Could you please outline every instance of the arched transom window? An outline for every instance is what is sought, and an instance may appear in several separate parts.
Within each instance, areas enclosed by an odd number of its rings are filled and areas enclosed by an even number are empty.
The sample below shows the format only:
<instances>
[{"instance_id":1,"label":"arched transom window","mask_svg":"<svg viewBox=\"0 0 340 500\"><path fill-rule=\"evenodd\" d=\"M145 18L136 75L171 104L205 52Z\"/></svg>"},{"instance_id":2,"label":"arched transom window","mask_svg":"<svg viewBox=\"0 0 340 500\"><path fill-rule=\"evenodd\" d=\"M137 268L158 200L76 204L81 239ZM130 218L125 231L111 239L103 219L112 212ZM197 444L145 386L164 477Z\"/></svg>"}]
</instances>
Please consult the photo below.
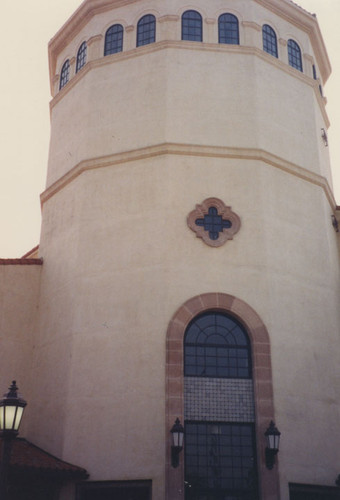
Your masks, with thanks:
<instances>
[{"instance_id":1,"label":"arched transom window","mask_svg":"<svg viewBox=\"0 0 340 500\"><path fill-rule=\"evenodd\" d=\"M184 374L188 376L209 377L251 378L250 347L247 335L242 326L236 320L225 314L217 313L208 313L200 316L193 321L189 326L186 332L185 339L185 369Z\"/></svg>"},{"instance_id":2,"label":"arched transom window","mask_svg":"<svg viewBox=\"0 0 340 500\"><path fill-rule=\"evenodd\" d=\"M239 44L239 26L237 17L230 13L226 13L219 16L218 23L218 27L219 43L228 44Z\"/></svg>"},{"instance_id":3,"label":"arched transom window","mask_svg":"<svg viewBox=\"0 0 340 500\"><path fill-rule=\"evenodd\" d=\"M185 432L185 470L186 500L208 500L258 498L254 418L254 400L251 361L251 347L246 330L235 318L225 313L212 311L201 314L192 320L186 330L184 340L184 410Z\"/></svg>"}]
</instances>

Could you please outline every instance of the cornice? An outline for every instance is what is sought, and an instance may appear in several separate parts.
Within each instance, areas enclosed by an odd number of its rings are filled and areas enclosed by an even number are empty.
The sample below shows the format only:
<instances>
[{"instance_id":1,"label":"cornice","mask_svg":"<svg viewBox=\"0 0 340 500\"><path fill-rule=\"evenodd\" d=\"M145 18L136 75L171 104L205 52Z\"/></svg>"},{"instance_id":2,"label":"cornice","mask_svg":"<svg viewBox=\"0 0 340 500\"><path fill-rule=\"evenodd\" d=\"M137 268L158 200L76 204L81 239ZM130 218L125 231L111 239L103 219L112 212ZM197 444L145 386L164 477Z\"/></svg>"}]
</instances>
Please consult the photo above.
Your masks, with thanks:
<instances>
[{"instance_id":1,"label":"cornice","mask_svg":"<svg viewBox=\"0 0 340 500\"><path fill-rule=\"evenodd\" d=\"M162 23L164 22L168 22L170 21L175 22L179 21L180 17L177 15L162 15L158 20L158 22Z\"/></svg>"},{"instance_id":2,"label":"cornice","mask_svg":"<svg viewBox=\"0 0 340 500\"><path fill-rule=\"evenodd\" d=\"M74 37L95 15L109 10L138 2L139 0L85 0L57 32L50 41L48 45L49 61L49 67L50 75L54 75L56 71L56 62L58 53L65 48ZM51 90L53 92L52 87Z\"/></svg>"},{"instance_id":3,"label":"cornice","mask_svg":"<svg viewBox=\"0 0 340 500\"><path fill-rule=\"evenodd\" d=\"M103 35L101 34L97 35L95 35L90 37L87 41L87 45L90 46L94 43L98 42L99 41L103 38Z\"/></svg>"},{"instance_id":4,"label":"cornice","mask_svg":"<svg viewBox=\"0 0 340 500\"><path fill-rule=\"evenodd\" d=\"M262 31L262 26L254 22L250 21L242 21L242 26L246 27L247 28L251 28L259 32Z\"/></svg>"},{"instance_id":5,"label":"cornice","mask_svg":"<svg viewBox=\"0 0 340 500\"><path fill-rule=\"evenodd\" d=\"M74 37L90 20L95 15L116 8L140 2L140 0L84 0L80 6L61 28L51 40L48 47L49 53L49 66L51 85L51 93L53 94L52 81L53 77L56 72L56 62L58 54L67 46ZM290 0L252 0L288 21L307 33L310 37L314 52L318 61L318 64L323 83L326 82L331 72L331 67L322 36L315 16L309 13ZM163 17L173 20L175 16L169 14Z\"/></svg>"},{"instance_id":6,"label":"cornice","mask_svg":"<svg viewBox=\"0 0 340 500\"><path fill-rule=\"evenodd\" d=\"M331 66L323 39L316 16L310 13L295 3L290 0L253 0L257 3L283 18L309 35L313 49L317 59L320 72L322 77L323 83L325 83L330 75L331 71Z\"/></svg>"},{"instance_id":7,"label":"cornice","mask_svg":"<svg viewBox=\"0 0 340 500\"><path fill-rule=\"evenodd\" d=\"M129 51L124 51L97 59L89 62L60 90L50 102L50 110L77 84L79 80L85 76L91 69L117 63L130 58L143 56L143 55L165 49L173 48L184 50L205 51L224 52L256 56L264 60L268 63L313 87L315 91L317 100L324 120L327 128L329 127L330 123L326 112L324 99L320 98L319 88L315 84L314 79L295 69L279 59L273 57L262 50L252 46L217 44L201 43L185 41L162 41L132 49Z\"/></svg>"},{"instance_id":8,"label":"cornice","mask_svg":"<svg viewBox=\"0 0 340 500\"><path fill-rule=\"evenodd\" d=\"M111 155L89 159L80 162L62 177L45 190L41 195L41 206L62 189L83 173L87 171L114 166L119 164L166 155L195 156L211 158L217 158L251 160L260 161L264 163L317 186L323 190L332 210L336 210L336 204L333 193L326 178L275 155L261 149L249 148L236 148L216 146L205 146L193 144L169 143L163 143L156 145Z\"/></svg>"}]
</instances>

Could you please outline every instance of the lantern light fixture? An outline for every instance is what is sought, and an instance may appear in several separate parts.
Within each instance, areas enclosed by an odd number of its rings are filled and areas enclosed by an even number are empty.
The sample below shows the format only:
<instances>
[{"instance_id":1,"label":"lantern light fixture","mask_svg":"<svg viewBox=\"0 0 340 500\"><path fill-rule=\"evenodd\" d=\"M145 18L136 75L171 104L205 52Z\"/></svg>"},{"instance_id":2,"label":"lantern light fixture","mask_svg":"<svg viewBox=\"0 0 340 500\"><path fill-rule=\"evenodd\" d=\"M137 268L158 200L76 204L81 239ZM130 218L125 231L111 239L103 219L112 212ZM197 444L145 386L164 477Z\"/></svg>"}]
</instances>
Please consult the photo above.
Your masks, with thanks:
<instances>
[{"instance_id":1,"label":"lantern light fixture","mask_svg":"<svg viewBox=\"0 0 340 500\"><path fill-rule=\"evenodd\" d=\"M7 393L6 392L1 400L0 398L0 436L2 439L1 453L0 470L0 500L9 500L8 483L8 476L12 444L18 433L23 413L27 403L18 393L18 388L16 385L16 381L13 381Z\"/></svg>"},{"instance_id":2,"label":"lantern light fixture","mask_svg":"<svg viewBox=\"0 0 340 500\"><path fill-rule=\"evenodd\" d=\"M271 421L265 433L265 436L267 441L267 445L265 451L265 460L266 466L269 470L273 469L275 462L275 457L279 451L279 447L280 437L281 433L279 431L276 427L274 422Z\"/></svg>"},{"instance_id":3,"label":"lantern light fixture","mask_svg":"<svg viewBox=\"0 0 340 500\"><path fill-rule=\"evenodd\" d=\"M16 437L19 429L24 410L27 404L20 394L18 396L18 388L16 385L16 381L13 381L10 387L8 392L4 394L3 398L0 401L0 435L3 437Z\"/></svg>"},{"instance_id":4,"label":"lantern light fixture","mask_svg":"<svg viewBox=\"0 0 340 500\"><path fill-rule=\"evenodd\" d=\"M174 468L178 467L179 463L179 453L183 450L184 429L178 417L170 431L172 435L171 458L171 464Z\"/></svg>"}]
</instances>

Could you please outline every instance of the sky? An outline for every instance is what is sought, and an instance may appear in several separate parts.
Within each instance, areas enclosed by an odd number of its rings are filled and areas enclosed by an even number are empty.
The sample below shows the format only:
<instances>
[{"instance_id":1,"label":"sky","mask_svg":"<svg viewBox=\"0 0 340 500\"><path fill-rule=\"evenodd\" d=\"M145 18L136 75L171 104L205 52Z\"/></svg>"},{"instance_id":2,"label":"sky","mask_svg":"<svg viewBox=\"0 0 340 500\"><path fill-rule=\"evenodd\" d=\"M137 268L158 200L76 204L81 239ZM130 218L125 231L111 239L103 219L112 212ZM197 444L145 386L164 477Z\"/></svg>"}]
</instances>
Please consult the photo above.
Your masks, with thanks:
<instances>
[{"instance_id":1,"label":"sky","mask_svg":"<svg viewBox=\"0 0 340 500\"><path fill-rule=\"evenodd\" d=\"M17 2L10 0L1 0L2 13L0 24L1 67L0 90L0 149L1 153L0 178L0 258L19 258L39 243L41 218L40 195L45 189L49 140L49 107L50 95L47 48L48 42L80 4L82 0L21 0ZM295 2L311 13L316 13L331 63L333 72L324 89L324 93L328 101L327 110L331 125L328 133L335 197L338 204L340 204L340 38L339 22L340 14L340 0L299 0Z\"/></svg>"}]
</instances>

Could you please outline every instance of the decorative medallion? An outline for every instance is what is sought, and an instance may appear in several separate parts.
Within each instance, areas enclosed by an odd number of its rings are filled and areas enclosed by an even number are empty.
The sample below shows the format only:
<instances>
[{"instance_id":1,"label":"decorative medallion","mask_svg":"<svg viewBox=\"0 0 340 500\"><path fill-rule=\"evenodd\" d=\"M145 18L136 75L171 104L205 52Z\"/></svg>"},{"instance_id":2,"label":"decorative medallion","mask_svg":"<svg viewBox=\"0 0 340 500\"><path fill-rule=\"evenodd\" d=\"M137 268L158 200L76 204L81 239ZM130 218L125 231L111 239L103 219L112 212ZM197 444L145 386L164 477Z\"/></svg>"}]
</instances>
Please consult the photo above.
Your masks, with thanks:
<instances>
[{"instance_id":1,"label":"decorative medallion","mask_svg":"<svg viewBox=\"0 0 340 500\"><path fill-rule=\"evenodd\" d=\"M227 206L219 198L208 198L195 208L187 217L187 223L190 229L191 229L195 232L197 237L202 238L205 243L210 246L217 247L221 246L228 240L233 239L233 236L239 231L241 223L240 219L236 213L232 212L231 207Z\"/></svg>"}]
</instances>

